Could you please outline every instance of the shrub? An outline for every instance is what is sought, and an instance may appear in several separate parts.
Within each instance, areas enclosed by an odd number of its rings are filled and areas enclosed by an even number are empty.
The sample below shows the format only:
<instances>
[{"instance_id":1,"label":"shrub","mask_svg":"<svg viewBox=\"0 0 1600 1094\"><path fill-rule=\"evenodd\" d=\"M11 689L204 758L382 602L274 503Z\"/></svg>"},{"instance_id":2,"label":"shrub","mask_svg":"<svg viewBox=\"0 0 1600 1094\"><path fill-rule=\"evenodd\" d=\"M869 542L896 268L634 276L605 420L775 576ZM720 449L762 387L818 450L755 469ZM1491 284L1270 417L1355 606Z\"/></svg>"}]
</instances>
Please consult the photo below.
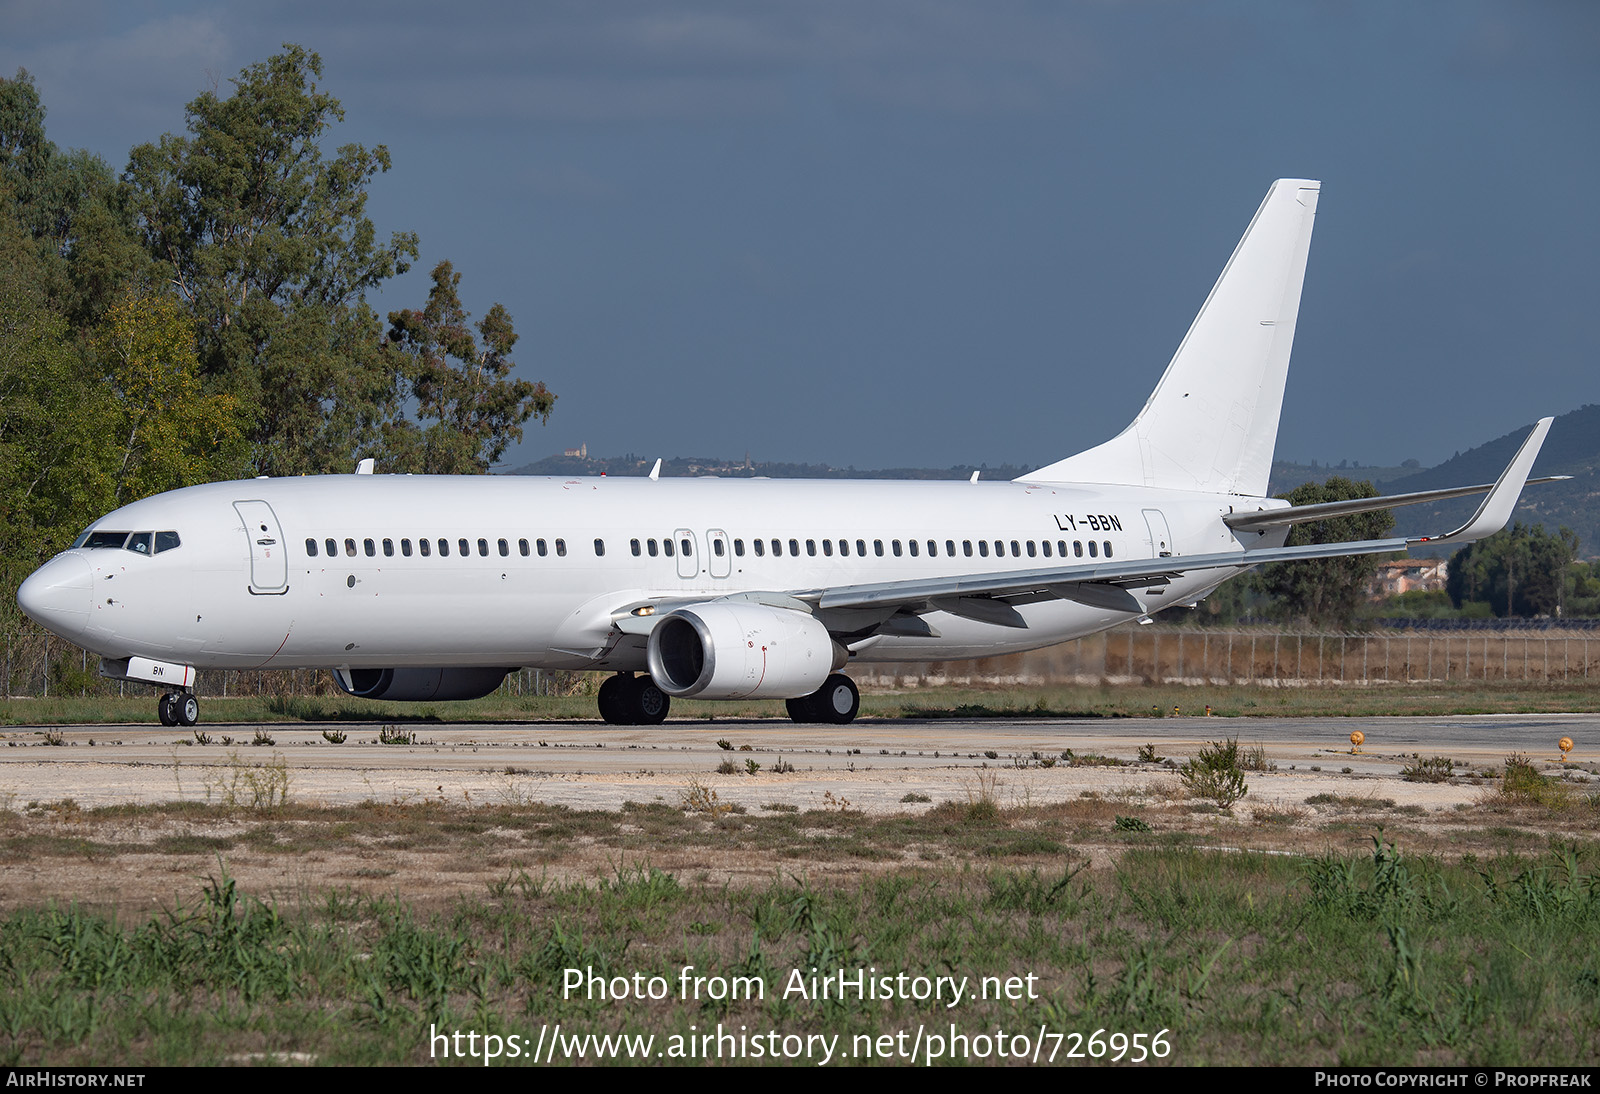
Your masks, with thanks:
<instances>
[{"instance_id":1,"label":"shrub","mask_svg":"<svg viewBox=\"0 0 1600 1094\"><path fill-rule=\"evenodd\" d=\"M1214 801L1222 808L1227 808L1247 795L1248 789L1242 766L1237 738L1229 738L1222 742L1214 742L1202 747L1198 755L1186 763L1179 771L1180 777L1189 795Z\"/></svg>"}]
</instances>

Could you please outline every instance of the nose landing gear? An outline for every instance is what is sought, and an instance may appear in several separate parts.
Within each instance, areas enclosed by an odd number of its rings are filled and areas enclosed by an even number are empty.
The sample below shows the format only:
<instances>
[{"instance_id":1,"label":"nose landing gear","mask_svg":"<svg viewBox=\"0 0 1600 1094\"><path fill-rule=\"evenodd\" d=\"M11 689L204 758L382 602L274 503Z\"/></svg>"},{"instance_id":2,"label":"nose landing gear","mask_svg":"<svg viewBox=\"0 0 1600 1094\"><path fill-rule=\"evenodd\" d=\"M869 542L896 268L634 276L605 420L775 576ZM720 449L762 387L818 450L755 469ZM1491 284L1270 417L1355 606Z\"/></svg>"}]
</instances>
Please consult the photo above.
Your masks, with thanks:
<instances>
[{"instance_id":1,"label":"nose landing gear","mask_svg":"<svg viewBox=\"0 0 1600 1094\"><path fill-rule=\"evenodd\" d=\"M163 693L158 702L158 716L162 726L193 726L198 723L199 717L198 699L193 693L177 691Z\"/></svg>"}]
</instances>

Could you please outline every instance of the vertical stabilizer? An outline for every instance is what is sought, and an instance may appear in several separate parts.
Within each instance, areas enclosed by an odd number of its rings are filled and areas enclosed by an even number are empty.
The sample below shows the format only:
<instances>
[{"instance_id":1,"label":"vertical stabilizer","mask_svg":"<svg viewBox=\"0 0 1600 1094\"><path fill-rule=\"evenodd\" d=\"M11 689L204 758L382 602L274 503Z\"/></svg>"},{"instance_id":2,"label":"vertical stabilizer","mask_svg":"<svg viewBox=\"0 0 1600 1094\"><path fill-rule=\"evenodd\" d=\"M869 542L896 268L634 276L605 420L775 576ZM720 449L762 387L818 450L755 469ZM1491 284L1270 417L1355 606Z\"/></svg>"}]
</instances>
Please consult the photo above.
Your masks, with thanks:
<instances>
[{"instance_id":1,"label":"vertical stabilizer","mask_svg":"<svg viewBox=\"0 0 1600 1094\"><path fill-rule=\"evenodd\" d=\"M1273 455L1320 182L1285 178L1274 183L1142 411L1123 432L1103 444L1019 478L1024 482L1092 482L1263 496Z\"/></svg>"}]
</instances>

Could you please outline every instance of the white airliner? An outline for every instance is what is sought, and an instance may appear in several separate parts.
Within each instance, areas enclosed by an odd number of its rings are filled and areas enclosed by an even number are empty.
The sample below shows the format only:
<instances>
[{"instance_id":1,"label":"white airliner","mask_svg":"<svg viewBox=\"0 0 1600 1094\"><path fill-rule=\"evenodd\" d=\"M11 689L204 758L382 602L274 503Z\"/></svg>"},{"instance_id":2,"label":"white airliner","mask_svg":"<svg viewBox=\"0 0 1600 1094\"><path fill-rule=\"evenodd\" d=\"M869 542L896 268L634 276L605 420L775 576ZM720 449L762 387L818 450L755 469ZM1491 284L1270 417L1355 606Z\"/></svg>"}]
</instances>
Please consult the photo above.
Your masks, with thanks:
<instances>
[{"instance_id":1,"label":"white airliner","mask_svg":"<svg viewBox=\"0 0 1600 1094\"><path fill-rule=\"evenodd\" d=\"M193 487L137 501L103 517L20 586L19 606L49 630L99 655L104 676L157 685L163 724L196 723L195 669L328 668L351 695L400 700L471 698L490 693L514 667L613 671L598 693L600 712L608 723L660 723L673 697L785 699L795 721L850 722L859 708L856 686L839 671L853 661L931 662L1027 650L1090 634L1174 605L1194 605L1227 578L1262 563L1471 542L1504 527L1552 420L1541 420L1496 484L1296 508L1265 496L1320 183L1282 179L1273 185L1143 410L1119 436L1011 482L793 481L635 478L420 477L371 474L371 460L354 475L233 481ZM1489 495L1467 525L1441 536L1282 548L1292 523L1483 492Z\"/></svg>"}]
</instances>

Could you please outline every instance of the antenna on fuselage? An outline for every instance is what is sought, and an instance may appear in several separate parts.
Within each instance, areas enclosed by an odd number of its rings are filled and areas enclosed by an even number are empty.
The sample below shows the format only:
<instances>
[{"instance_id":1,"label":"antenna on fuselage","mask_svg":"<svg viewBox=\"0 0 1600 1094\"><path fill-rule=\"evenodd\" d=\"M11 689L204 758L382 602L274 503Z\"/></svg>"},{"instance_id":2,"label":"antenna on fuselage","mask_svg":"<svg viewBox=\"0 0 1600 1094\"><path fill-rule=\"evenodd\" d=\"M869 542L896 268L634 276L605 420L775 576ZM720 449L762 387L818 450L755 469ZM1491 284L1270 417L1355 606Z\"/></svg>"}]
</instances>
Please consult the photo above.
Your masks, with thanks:
<instances>
[{"instance_id":1,"label":"antenna on fuselage","mask_svg":"<svg viewBox=\"0 0 1600 1094\"><path fill-rule=\"evenodd\" d=\"M358 475L370 475L374 474L375 462L374 458L368 457L360 460L357 465L355 472Z\"/></svg>"},{"instance_id":2,"label":"antenna on fuselage","mask_svg":"<svg viewBox=\"0 0 1600 1094\"><path fill-rule=\"evenodd\" d=\"M662 465L662 459L658 457L648 477L652 481L658 481Z\"/></svg>"},{"instance_id":3,"label":"antenna on fuselage","mask_svg":"<svg viewBox=\"0 0 1600 1094\"><path fill-rule=\"evenodd\" d=\"M974 471L971 476L969 483L977 483L979 480L980 471Z\"/></svg>"}]
</instances>

